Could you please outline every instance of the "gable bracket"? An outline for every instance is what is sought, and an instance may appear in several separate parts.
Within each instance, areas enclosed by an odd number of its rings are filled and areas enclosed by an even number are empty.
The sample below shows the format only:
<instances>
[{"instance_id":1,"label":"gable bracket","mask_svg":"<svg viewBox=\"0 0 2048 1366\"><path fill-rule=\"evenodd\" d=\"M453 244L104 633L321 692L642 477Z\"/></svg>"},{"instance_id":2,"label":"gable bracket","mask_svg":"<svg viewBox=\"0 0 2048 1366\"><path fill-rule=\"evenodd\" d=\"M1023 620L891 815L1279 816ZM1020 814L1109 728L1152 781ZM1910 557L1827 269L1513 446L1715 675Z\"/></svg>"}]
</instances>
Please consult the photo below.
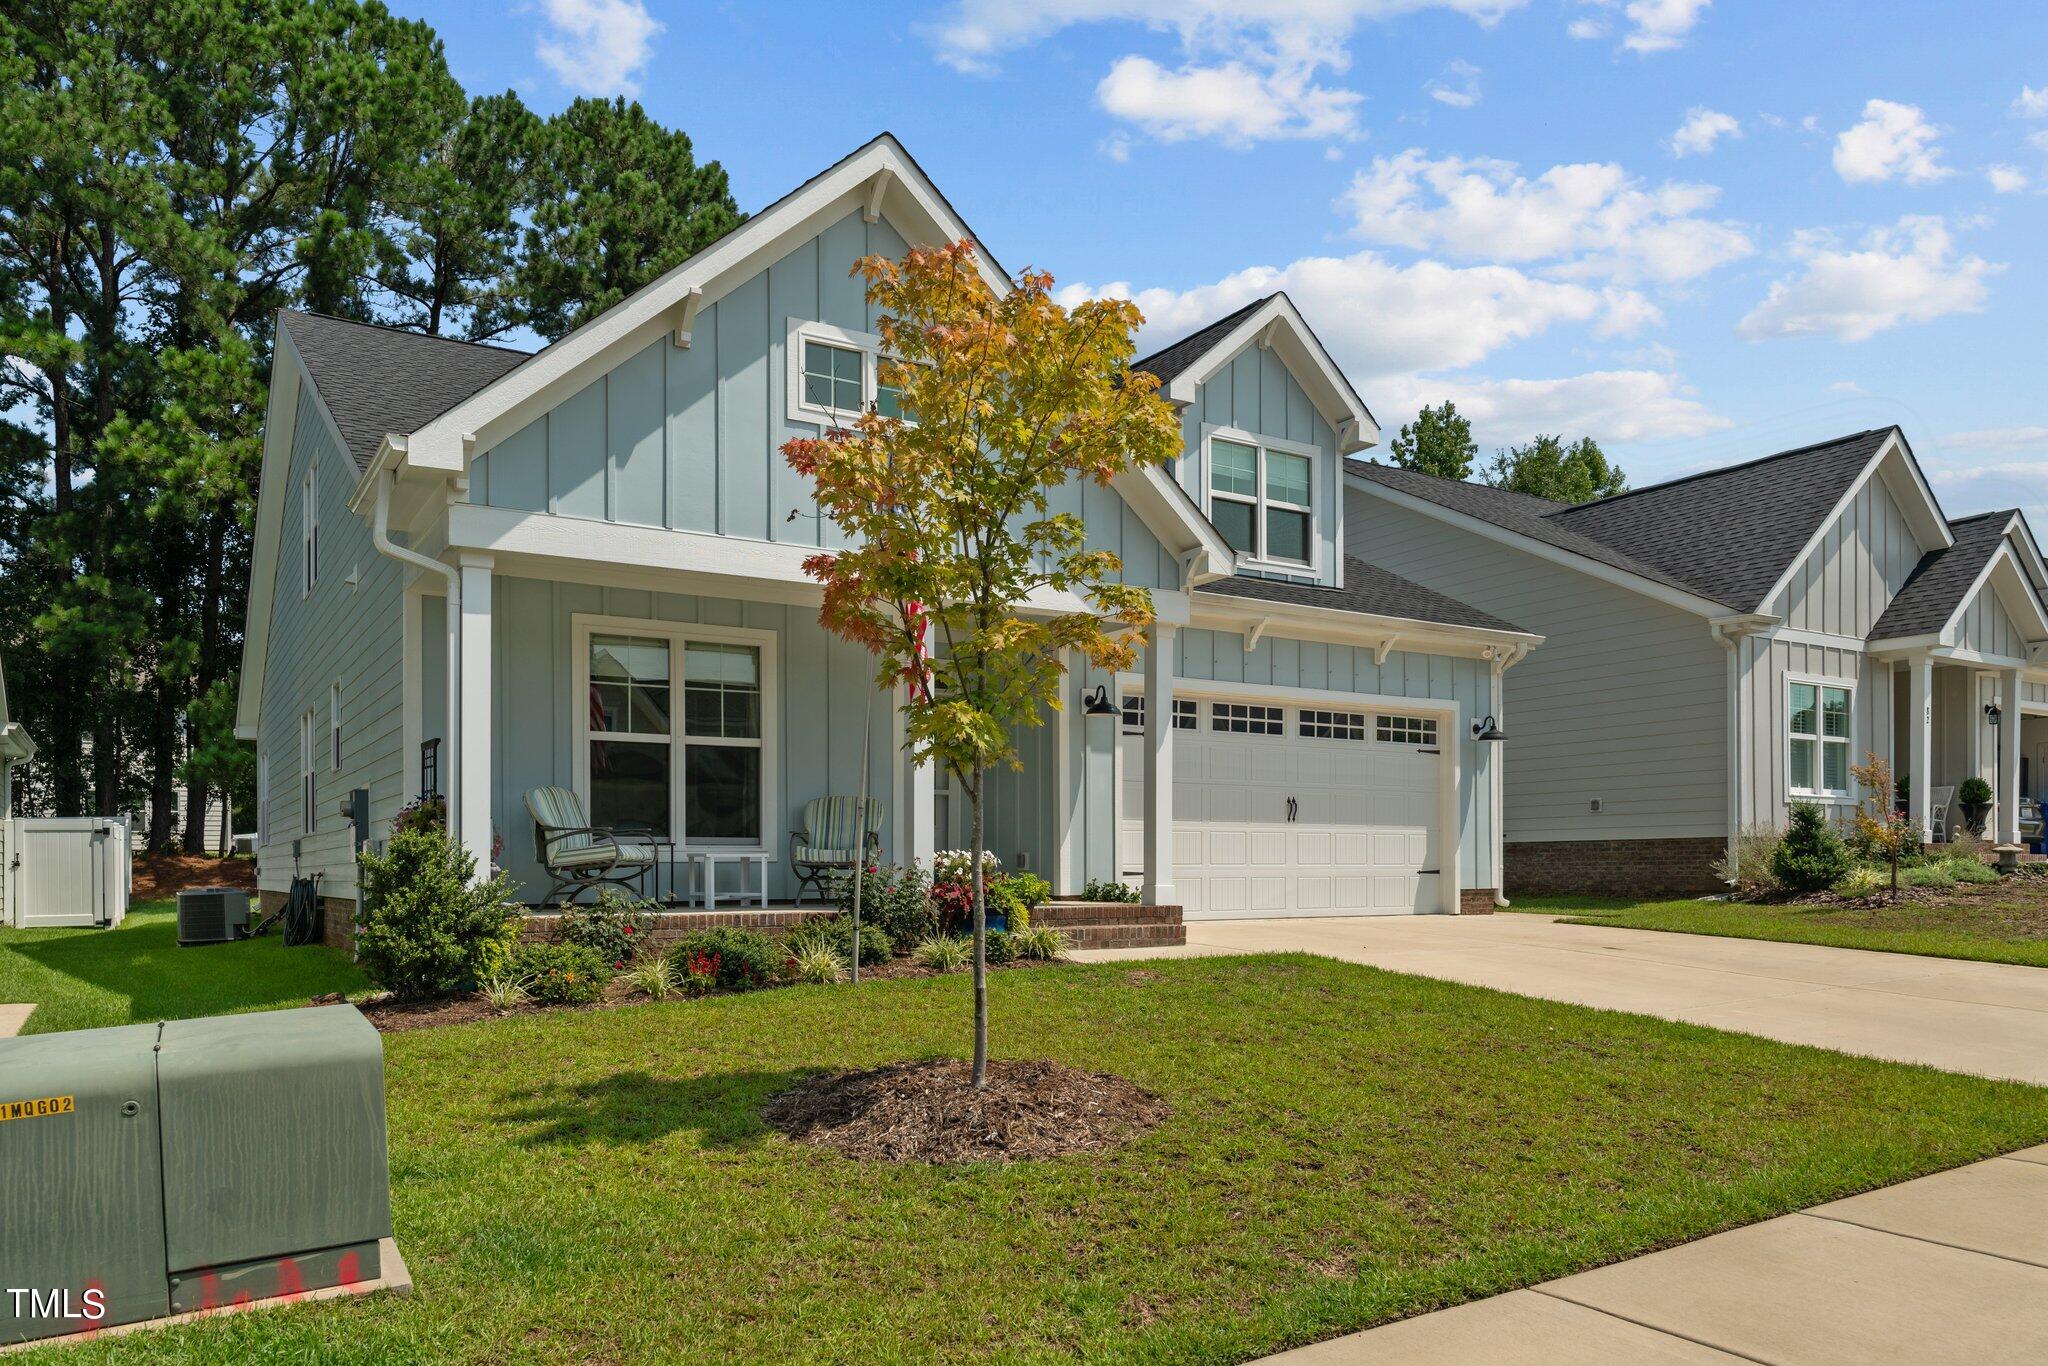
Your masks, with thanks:
<instances>
[{"instance_id":1,"label":"gable bracket","mask_svg":"<svg viewBox=\"0 0 2048 1366\"><path fill-rule=\"evenodd\" d=\"M1374 661L1376 667L1384 665L1387 658L1397 644L1400 638L1396 635L1389 635L1374 646Z\"/></svg>"},{"instance_id":2,"label":"gable bracket","mask_svg":"<svg viewBox=\"0 0 2048 1366\"><path fill-rule=\"evenodd\" d=\"M704 295L701 287L691 286L681 297L675 307L675 322L673 332L674 345L687 350L691 345L695 318Z\"/></svg>"},{"instance_id":3,"label":"gable bracket","mask_svg":"<svg viewBox=\"0 0 2048 1366\"><path fill-rule=\"evenodd\" d=\"M1257 620L1242 636L1243 650L1248 654L1254 651L1260 639L1273 624L1272 618L1266 617Z\"/></svg>"},{"instance_id":4,"label":"gable bracket","mask_svg":"<svg viewBox=\"0 0 2048 1366\"><path fill-rule=\"evenodd\" d=\"M882 200L892 179L893 172L885 169L876 173L869 183L867 199L863 211L863 219L870 224L880 221Z\"/></svg>"}]
</instances>

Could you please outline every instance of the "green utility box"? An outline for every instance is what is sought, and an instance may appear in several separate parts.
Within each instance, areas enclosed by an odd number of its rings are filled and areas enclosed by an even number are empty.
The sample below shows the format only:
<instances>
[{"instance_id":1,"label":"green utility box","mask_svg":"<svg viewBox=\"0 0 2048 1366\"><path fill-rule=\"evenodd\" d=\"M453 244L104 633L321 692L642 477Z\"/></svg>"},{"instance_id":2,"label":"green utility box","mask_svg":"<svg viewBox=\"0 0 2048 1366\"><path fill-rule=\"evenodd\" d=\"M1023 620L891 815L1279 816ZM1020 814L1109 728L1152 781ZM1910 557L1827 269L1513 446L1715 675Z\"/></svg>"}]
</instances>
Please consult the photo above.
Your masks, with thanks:
<instances>
[{"instance_id":1,"label":"green utility box","mask_svg":"<svg viewBox=\"0 0 2048 1366\"><path fill-rule=\"evenodd\" d=\"M381 1039L353 1006L335 1006L55 1034L0 1042L0 1343L41 1338L380 1278L380 1241L391 1235Z\"/></svg>"}]
</instances>

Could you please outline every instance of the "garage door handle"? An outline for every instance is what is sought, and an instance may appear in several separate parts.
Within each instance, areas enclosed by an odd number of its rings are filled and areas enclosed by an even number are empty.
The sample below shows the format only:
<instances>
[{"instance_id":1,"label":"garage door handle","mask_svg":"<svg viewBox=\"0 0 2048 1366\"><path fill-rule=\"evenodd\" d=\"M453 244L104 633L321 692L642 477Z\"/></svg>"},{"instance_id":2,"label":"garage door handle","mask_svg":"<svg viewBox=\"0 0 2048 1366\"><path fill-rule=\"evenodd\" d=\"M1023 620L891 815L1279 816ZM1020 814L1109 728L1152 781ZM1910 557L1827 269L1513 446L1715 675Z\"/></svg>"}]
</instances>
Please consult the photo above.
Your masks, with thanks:
<instances>
[{"instance_id":1,"label":"garage door handle","mask_svg":"<svg viewBox=\"0 0 2048 1366\"><path fill-rule=\"evenodd\" d=\"M1297 799L1290 797L1287 800L1287 819L1290 823L1295 821L1298 805Z\"/></svg>"}]
</instances>

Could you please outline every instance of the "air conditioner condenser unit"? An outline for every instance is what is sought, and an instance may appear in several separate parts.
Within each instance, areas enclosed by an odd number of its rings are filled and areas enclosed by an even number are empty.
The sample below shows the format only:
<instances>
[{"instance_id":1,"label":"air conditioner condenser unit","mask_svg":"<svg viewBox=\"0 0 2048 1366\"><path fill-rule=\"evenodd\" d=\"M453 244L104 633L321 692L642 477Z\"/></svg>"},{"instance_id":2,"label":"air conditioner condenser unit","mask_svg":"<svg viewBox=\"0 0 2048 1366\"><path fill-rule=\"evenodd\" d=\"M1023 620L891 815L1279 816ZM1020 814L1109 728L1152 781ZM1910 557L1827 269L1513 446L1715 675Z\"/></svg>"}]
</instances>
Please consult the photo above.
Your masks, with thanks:
<instances>
[{"instance_id":1,"label":"air conditioner condenser unit","mask_svg":"<svg viewBox=\"0 0 2048 1366\"><path fill-rule=\"evenodd\" d=\"M244 890L226 887L188 888L177 896L177 942L182 946L226 942L247 936L249 924L249 894Z\"/></svg>"}]
</instances>

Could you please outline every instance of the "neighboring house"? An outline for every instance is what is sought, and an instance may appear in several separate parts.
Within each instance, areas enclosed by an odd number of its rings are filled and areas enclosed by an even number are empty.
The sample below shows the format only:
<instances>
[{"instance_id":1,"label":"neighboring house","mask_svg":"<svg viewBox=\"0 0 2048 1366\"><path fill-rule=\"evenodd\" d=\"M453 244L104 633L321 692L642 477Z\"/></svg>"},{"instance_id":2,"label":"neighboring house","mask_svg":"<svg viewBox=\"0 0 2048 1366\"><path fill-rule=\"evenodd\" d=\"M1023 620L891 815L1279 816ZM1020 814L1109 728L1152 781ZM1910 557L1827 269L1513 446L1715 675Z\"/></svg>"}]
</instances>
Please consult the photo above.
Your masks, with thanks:
<instances>
[{"instance_id":1,"label":"neighboring house","mask_svg":"<svg viewBox=\"0 0 2048 1366\"><path fill-rule=\"evenodd\" d=\"M1740 828L1782 826L1790 802L1815 801L1843 814L1864 796L1848 769L1871 752L1886 757L1911 787L1910 809L1924 828L1958 819L1930 800L1976 774L1999 789L1998 835L2012 840L2019 791L2039 791L2048 762L2048 573L2025 519L2014 511L1948 521L1899 429L1872 430L1576 506L1355 460L1347 463L1347 550L1545 635L1545 647L1508 679L1506 724L1514 756L1505 783L1508 891L1682 892L1714 888L1713 863ZM1994 727L1985 708L1997 701L2005 724Z\"/></svg>"},{"instance_id":2,"label":"neighboring house","mask_svg":"<svg viewBox=\"0 0 2048 1366\"><path fill-rule=\"evenodd\" d=\"M325 895L353 901L352 830L337 811L350 789L367 789L373 839L415 793L445 794L462 843L504 865L530 899L544 891L523 794L542 784L574 789L596 823L646 819L691 852L754 850L765 857L770 896L793 894L787 838L810 798L856 791L873 668L864 652L823 632L803 558L839 540L778 448L878 400L873 311L850 270L857 257L973 235L899 144L883 135L590 323L532 355L288 312L277 327L238 730L258 743L260 887L274 900L295 871L322 874ZM1497 883L1499 744L1474 739L1475 724L1499 710L1501 677L1540 637L1344 554L1342 459L1377 440L1373 418L1285 296L1272 296L1143 361L1182 410L1187 450L1174 466L1057 490L1054 507L1083 516L1090 545L1117 550L1126 580L1152 589L1158 621L1136 675L1071 675L1062 710L1018 736L1025 767L991 777L988 843L1009 864L1041 871L1061 894L1119 876L1193 915L1404 912L1491 908ZM893 696L876 697L867 787L886 803L885 854L904 862L964 840L964 804L934 772L903 761ZM1089 718L1082 700L1102 686L1122 715ZM1008 287L998 265L980 252L990 287Z\"/></svg>"},{"instance_id":3,"label":"neighboring house","mask_svg":"<svg viewBox=\"0 0 2048 1366\"><path fill-rule=\"evenodd\" d=\"M18 853L11 845L13 810L13 769L35 756L36 747L21 725L11 719L5 682L4 667L0 667L0 923L5 923L10 905L7 896L8 869Z\"/></svg>"}]
</instances>

